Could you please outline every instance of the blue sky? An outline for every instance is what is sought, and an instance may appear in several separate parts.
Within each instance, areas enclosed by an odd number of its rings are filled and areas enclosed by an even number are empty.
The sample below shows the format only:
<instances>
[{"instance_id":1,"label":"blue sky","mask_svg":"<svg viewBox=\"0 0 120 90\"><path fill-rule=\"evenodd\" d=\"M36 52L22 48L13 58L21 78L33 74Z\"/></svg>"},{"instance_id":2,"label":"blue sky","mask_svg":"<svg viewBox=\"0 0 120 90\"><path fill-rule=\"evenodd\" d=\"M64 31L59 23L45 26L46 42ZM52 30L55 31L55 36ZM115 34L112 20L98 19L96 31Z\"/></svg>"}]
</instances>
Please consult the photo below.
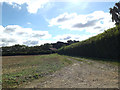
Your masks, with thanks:
<instances>
[{"instance_id":1,"label":"blue sky","mask_svg":"<svg viewBox=\"0 0 120 90\"><path fill-rule=\"evenodd\" d=\"M2 25L0 26L1 32L1 37L2 41L0 45L5 46L7 46L17 44L23 44L31 46L36 45L40 45L46 43L51 43L59 41L63 41L65 42L68 40L80 40L78 41L84 40L90 37L98 34L103 32L103 31L112 27L114 27L114 23L111 20L111 16L109 13L109 8L113 7L115 3L116 2L80 2L80 0L76 0L71 2L49 2L49 0L42 1L40 0L36 0L36 2L32 0L30 0L30 2L25 1L27 0L21 0L21 2L18 2L14 0L12 1L6 1L2 2Z\"/></svg>"}]
</instances>

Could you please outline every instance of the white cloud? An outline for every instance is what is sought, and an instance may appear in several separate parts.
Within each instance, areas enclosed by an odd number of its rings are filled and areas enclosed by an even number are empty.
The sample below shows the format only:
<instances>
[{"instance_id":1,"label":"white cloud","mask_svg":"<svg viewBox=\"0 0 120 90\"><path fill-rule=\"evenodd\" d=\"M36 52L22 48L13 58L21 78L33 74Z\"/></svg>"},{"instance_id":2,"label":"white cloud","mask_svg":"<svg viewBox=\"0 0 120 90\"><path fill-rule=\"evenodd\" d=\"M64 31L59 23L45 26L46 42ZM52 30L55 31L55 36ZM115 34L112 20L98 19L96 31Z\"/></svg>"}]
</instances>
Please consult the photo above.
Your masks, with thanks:
<instances>
[{"instance_id":1,"label":"white cloud","mask_svg":"<svg viewBox=\"0 0 120 90\"><path fill-rule=\"evenodd\" d=\"M54 43L58 41L67 42L69 40L77 40L81 41L86 39L94 35L86 35L70 34L58 35L54 37L51 36L48 32L49 31L32 30L34 29L28 28L24 28L18 25L9 25L5 27L1 26L0 27L1 32L0 33L0 46L9 46L17 44L24 45L32 46L39 45L47 43Z\"/></svg>"},{"instance_id":2,"label":"white cloud","mask_svg":"<svg viewBox=\"0 0 120 90\"><path fill-rule=\"evenodd\" d=\"M37 12L39 8L43 8L45 4L49 2L49 0L28 0L30 1L26 3L28 4L27 10L28 8L28 12L32 13L36 13Z\"/></svg>"},{"instance_id":3,"label":"white cloud","mask_svg":"<svg viewBox=\"0 0 120 90\"><path fill-rule=\"evenodd\" d=\"M23 28L17 25L9 25L5 27L1 26L0 27L1 32L0 33L0 46L4 45L7 46L13 45L16 44L24 44L29 46L34 45L40 45L46 43L44 42L45 43L40 42L44 40L47 41L47 39L51 38L51 35L47 32L49 31L32 30L34 29L28 28Z\"/></svg>"},{"instance_id":4,"label":"white cloud","mask_svg":"<svg viewBox=\"0 0 120 90\"><path fill-rule=\"evenodd\" d=\"M92 33L93 34L97 34L103 32L103 31L112 27L114 27L114 24L111 20L111 15L108 13L106 13L102 11L96 11L90 14L82 15L83 14L78 15L77 13L70 13L72 14L65 13L58 16L57 17L50 20L49 21L49 26L57 26L62 29L77 30L81 31L86 30L86 32Z\"/></svg>"},{"instance_id":5,"label":"white cloud","mask_svg":"<svg viewBox=\"0 0 120 90\"><path fill-rule=\"evenodd\" d=\"M26 23L30 25L32 23L28 22Z\"/></svg>"},{"instance_id":6,"label":"white cloud","mask_svg":"<svg viewBox=\"0 0 120 90\"><path fill-rule=\"evenodd\" d=\"M81 41L89 38L90 37L94 36L92 35L85 35L73 34L62 34L64 35L59 35L53 38L57 41L67 42L69 40L76 40Z\"/></svg>"},{"instance_id":7,"label":"white cloud","mask_svg":"<svg viewBox=\"0 0 120 90\"><path fill-rule=\"evenodd\" d=\"M42 8L50 1L48 0L1 0L0 2L5 2L11 5L13 5L13 8L17 7L17 8L21 9L20 5L24 4L25 2L28 6L27 7L29 13L37 13L38 9Z\"/></svg>"},{"instance_id":8,"label":"white cloud","mask_svg":"<svg viewBox=\"0 0 120 90\"><path fill-rule=\"evenodd\" d=\"M19 8L17 9L21 10L21 6L17 4L13 4L13 8Z\"/></svg>"}]
</instances>

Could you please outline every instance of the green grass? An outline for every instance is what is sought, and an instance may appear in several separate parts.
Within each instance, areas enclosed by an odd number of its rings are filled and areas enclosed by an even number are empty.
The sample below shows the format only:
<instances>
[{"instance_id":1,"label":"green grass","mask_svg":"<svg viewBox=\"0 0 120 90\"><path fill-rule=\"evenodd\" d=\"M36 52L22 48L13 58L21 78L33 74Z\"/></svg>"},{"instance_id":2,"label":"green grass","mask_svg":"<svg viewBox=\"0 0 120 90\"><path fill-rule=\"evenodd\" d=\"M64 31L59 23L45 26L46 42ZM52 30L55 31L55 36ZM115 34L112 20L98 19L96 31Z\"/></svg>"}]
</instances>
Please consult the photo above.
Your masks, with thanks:
<instances>
[{"instance_id":1,"label":"green grass","mask_svg":"<svg viewBox=\"0 0 120 90\"><path fill-rule=\"evenodd\" d=\"M99 62L104 64L107 63L111 64L115 66L120 66L120 62L116 62L116 59L114 62L114 59L110 59L112 60L108 59L96 58L84 58L78 57L81 59L90 60ZM119 61L119 60L118 59L118 61Z\"/></svg>"},{"instance_id":2,"label":"green grass","mask_svg":"<svg viewBox=\"0 0 120 90\"><path fill-rule=\"evenodd\" d=\"M107 63L115 66L119 66L120 68L120 62L117 62L112 59L113 60L99 58L91 58L83 57L71 56L61 55L67 58L71 58L71 59L75 60L86 63L90 65L94 64L91 62L89 62L89 60L94 61L105 64ZM118 61L119 61L119 60L118 59Z\"/></svg>"},{"instance_id":3,"label":"green grass","mask_svg":"<svg viewBox=\"0 0 120 90\"><path fill-rule=\"evenodd\" d=\"M2 79L2 87L5 88L17 88L23 86L29 82L33 82L32 81L37 79L41 79L46 76L51 74L56 71L70 64L72 64L72 61L68 60L67 59L66 57L56 54L52 54L50 55L42 55L26 56L7 56L3 57L2 62L3 60L2 64L3 62L2 66L3 70Z\"/></svg>"}]
</instances>

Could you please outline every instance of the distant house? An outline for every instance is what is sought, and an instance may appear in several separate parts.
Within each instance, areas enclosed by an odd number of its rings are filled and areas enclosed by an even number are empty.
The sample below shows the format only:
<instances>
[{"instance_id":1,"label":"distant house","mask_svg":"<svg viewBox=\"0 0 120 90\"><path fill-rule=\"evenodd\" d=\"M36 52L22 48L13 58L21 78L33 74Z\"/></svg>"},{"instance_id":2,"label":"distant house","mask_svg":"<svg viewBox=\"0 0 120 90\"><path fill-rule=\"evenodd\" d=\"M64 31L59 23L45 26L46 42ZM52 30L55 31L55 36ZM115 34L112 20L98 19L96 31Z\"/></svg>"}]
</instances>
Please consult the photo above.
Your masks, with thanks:
<instances>
[{"instance_id":1,"label":"distant house","mask_svg":"<svg viewBox=\"0 0 120 90\"><path fill-rule=\"evenodd\" d=\"M48 48L53 52L51 53L56 53L57 49L55 48Z\"/></svg>"}]
</instances>

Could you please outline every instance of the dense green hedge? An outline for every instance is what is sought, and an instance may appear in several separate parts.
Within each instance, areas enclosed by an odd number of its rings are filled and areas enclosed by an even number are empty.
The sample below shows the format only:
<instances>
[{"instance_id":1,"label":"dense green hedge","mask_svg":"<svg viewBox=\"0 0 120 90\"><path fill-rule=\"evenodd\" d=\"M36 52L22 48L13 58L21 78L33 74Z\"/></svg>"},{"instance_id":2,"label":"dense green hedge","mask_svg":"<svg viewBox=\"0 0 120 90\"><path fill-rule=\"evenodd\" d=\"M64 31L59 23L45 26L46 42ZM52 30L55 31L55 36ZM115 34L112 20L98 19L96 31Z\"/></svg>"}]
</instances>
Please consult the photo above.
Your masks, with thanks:
<instances>
[{"instance_id":1,"label":"dense green hedge","mask_svg":"<svg viewBox=\"0 0 120 90\"><path fill-rule=\"evenodd\" d=\"M112 59L116 59L116 60L120 59L120 44L119 46L120 38L120 26L116 26L116 27L106 30L108 31L103 31L105 32L100 34L96 36L95 36L83 41L76 43L72 44L68 46L63 47L58 50L58 53L61 54L75 56L89 57L100 58Z\"/></svg>"}]
</instances>

